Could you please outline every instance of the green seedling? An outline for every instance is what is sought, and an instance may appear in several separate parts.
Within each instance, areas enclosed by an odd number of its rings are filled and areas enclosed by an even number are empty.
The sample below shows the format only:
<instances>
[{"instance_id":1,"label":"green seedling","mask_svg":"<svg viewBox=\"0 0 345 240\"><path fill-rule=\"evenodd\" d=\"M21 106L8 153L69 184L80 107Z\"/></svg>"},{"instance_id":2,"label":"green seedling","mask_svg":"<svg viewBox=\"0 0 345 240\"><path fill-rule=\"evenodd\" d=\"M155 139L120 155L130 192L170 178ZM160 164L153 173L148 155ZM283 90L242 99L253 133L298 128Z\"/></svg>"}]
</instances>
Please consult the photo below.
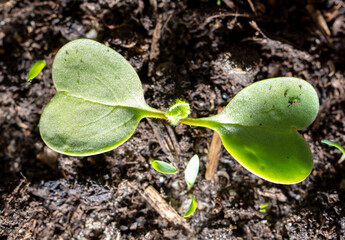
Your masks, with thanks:
<instances>
[{"instance_id":1,"label":"green seedling","mask_svg":"<svg viewBox=\"0 0 345 240\"><path fill-rule=\"evenodd\" d=\"M344 156L345 154L345 149L339 144L335 142L328 140L324 139L322 140L321 141L321 142L330 146L336 147L337 148L341 151Z\"/></svg>"},{"instance_id":2,"label":"green seedling","mask_svg":"<svg viewBox=\"0 0 345 240\"><path fill-rule=\"evenodd\" d=\"M40 121L40 131L42 138L51 149L61 153L78 156L83 156L97 154L108 151L125 142L134 132L140 120L147 117L153 118L168 119L165 112L151 107L146 104L140 79L131 65L119 54L110 48L93 40L82 39L71 42L62 47L55 57L53 65L53 78L57 93L44 109ZM251 172L271 182L289 184L300 182L308 176L312 168L313 162L311 151L301 135L296 131L308 127L316 117L319 107L318 97L315 90L310 84L303 80L291 77L283 77L259 81L245 88L237 94L220 114L209 117L196 119L187 117L182 113L176 113L179 118L179 123L210 128L218 132L226 148L235 159Z\"/></svg>"},{"instance_id":3,"label":"green seedling","mask_svg":"<svg viewBox=\"0 0 345 240\"><path fill-rule=\"evenodd\" d=\"M195 211L197 207L197 203L194 195L191 196L191 201L190 205L188 209L184 215L185 218L191 216Z\"/></svg>"},{"instance_id":4,"label":"green seedling","mask_svg":"<svg viewBox=\"0 0 345 240\"><path fill-rule=\"evenodd\" d=\"M186 183L189 188L193 186L196 180L199 170L199 159L198 155L194 155L190 160L188 163L184 173L185 173L185 179Z\"/></svg>"},{"instance_id":5,"label":"green seedling","mask_svg":"<svg viewBox=\"0 0 345 240\"><path fill-rule=\"evenodd\" d=\"M264 212L263 213L267 211L267 204L265 203L263 204L261 204L260 207L260 212Z\"/></svg>"},{"instance_id":6,"label":"green seedling","mask_svg":"<svg viewBox=\"0 0 345 240\"><path fill-rule=\"evenodd\" d=\"M324 139L322 140L321 141L321 142L330 146L332 146L338 148L342 153L342 155L339 161L338 160L338 164L342 163L345 159L345 149L339 144L335 142L328 140Z\"/></svg>"},{"instance_id":7,"label":"green seedling","mask_svg":"<svg viewBox=\"0 0 345 240\"><path fill-rule=\"evenodd\" d=\"M195 182L199 169L199 159L198 155L194 155L190 160L185 170L185 179L188 187L191 188L192 186ZM159 172L167 174L173 174L177 172L178 170L172 165L168 163L161 161L158 160L154 160L150 162L154 169ZM184 215L184 217L188 217L193 214L196 209L197 204L196 200L194 196L192 196L192 200L188 210L187 211Z\"/></svg>"},{"instance_id":8,"label":"green seedling","mask_svg":"<svg viewBox=\"0 0 345 240\"><path fill-rule=\"evenodd\" d=\"M43 69L46 65L46 64L45 60L38 60L38 61L34 63L34 64L29 71L28 75L27 76L27 81L30 81L36 77Z\"/></svg>"},{"instance_id":9,"label":"green seedling","mask_svg":"<svg viewBox=\"0 0 345 240\"><path fill-rule=\"evenodd\" d=\"M150 162L154 169L159 172L167 174L174 174L179 170L172 165L166 162L157 160L154 160Z\"/></svg>"}]
</instances>

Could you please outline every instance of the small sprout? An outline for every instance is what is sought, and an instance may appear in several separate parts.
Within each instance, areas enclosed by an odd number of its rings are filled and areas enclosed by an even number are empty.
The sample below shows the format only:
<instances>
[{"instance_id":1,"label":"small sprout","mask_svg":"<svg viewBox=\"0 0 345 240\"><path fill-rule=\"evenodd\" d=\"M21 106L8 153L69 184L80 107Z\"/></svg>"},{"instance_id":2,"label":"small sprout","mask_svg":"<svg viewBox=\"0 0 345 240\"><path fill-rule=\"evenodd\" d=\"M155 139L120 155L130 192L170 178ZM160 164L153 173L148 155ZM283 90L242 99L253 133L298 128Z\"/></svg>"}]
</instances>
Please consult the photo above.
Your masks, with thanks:
<instances>
[{"instance_id":1,"label":"small sprout","mask_svg":"<svg viewBox=\"0 0 345 240\"><path fill-rule=\"evenodd\" d=\"M198 155L194 155L190 160L187 165L186 169L185 170L185 180L188 186L189 187L193 187L191 186L195 183L199 170L199 159Z\"/></svg>"},{"instance_id":2,"label":"small sprout","mask_svg":"<svg viewBox=\"0 0 345 240\"><path fill-rule=\"evenodd\" d=\"M172 165L166 162L157 160L154 160L150 162L154 169L159 172L167 174L175 174L177 171L177 169Z\"/></svg>"},{"instance_id":3,"label":"small sprout","mask_svg":"<svg viewBox=\"0 0 345 240\"><path fill-rule=\"evenodd\" d=\"M267 211L267 204L265 203L263 204L261 204L260 207L260 212L264 212L263 213Z\"/></svg>"},{"instance_id":4,"label":"small sprout","mask_svg":"<svg viewBox=\"0 0 345 240\"><path fill-rule=\"evenodd\" d=\"M334 147L338 148L342 153L342 155L338 162L338 164L341 164L345 159L345 149L337 143L329 140L324 139L322 140L321 141L321 142Z\"/></svg>"},{"instance_id":5,"label":"small sprout","mask_svg":"<svg viewBox=\"0 0 345 240\"><path fill-rule=\"evenodd\" d=\"M329 140L324 139L320 141L323 143L337 148L343 153L341 154L345 155L345 149L337 143Z\"/></svg>"},{"instance_id":6,"label":"small sprout","mask_svg":"<svg viewBox=\"0 0 345 240\"><path fill-rule=\"evenodd\" d=\"M195 211L197 207L197 202L194 195L192 195L191 198L191 203L188 209L184 215L185 218L191 216Z\"/></svg>"},{"instance_id":7,"label":"small sprout","mask_svg":"<svg viewBox=\"0 0 345 240\"><path fill-rule=\"evenodd\" d=\"M176 99L165 112L165 116L166 116L171 125L176 126L181 119L183 119L187 118L190 113L190 104L185 101L180 99Z\"/></svg>"},{"instance_id":8,"label":"small sprout","mask_svg":"<svg viewBox=\"0 0 345 240\"><path fill-rule=\"evenodd\" d=\"M29 71L28 75L27 76L27 81L30 81L36 77L43 69L46 65L46 64L45 60L40 60L36 61Z\"/></svg>"}]
</instances>

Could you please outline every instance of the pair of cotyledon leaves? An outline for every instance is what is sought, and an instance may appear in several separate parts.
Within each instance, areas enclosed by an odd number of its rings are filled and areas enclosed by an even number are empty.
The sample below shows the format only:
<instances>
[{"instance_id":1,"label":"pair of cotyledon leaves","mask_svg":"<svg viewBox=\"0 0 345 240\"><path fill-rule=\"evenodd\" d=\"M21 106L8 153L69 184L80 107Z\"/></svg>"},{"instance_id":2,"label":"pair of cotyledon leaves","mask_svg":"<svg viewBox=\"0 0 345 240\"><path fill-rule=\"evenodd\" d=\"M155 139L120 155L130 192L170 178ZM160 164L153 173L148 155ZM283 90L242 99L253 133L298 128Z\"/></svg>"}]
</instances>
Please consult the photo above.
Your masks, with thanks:
<instances>
[{"instance_id":1,"label":"pair of cotyledon leaves","mask_svg":"<svg viewBox=\"0 0 345 240\"><path fill-rule=\"evenodd\" d=\"M132 135L141 119L146 117L165 118L164 112L153 108L146 104L140 79L130 64L119 54L108 47L92 40L80 39L71 42L62 47L56 56L53 65L53 78L57 93L45 108L42 114L39 125L42 138L51 149L65 154L81 156L96 154L111 150L124 142ZM316 117L319 107L318 97L313 87L303 79L290 78L277 78L260 81L248 86L237 94L220 114L211 117L196 119L190 118L179 121L191 125L208 127L218 132L226 149L246 168L255 174L269 181L288 184L299 182L306 178L311 171L313 162L311 152L303 138L297 131L310 125Z\"/></svg>"}]
</instances>

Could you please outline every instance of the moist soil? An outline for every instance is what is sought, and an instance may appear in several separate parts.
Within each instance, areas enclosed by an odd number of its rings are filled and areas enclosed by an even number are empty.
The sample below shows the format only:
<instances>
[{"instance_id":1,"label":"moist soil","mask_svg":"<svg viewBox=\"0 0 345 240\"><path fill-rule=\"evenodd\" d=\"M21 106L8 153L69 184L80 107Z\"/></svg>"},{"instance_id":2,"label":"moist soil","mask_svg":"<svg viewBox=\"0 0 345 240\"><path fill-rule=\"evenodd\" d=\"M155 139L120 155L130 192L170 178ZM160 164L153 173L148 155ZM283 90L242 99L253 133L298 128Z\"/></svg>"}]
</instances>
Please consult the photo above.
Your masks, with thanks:
<instances>
[{"instance_id":1,"label":"moist soil","mask_svg":"<svg viewBox=\"0 0 345 240\"><path fill-rule=\"evenodd\" d=\"M345 29L345 1L328 0L322 1L254 1L204 0L200 1L132 0L115 1L109 0L88 1L66 0L54 1L0 0L0 239L265 239L345 239L345 165L338 150L321 143L322 139L334 140L345 147ZM317 89L320 102L320 111L314 123L301 132L313 153L314 165L310 176L300 183L291 185L274 184L261 179L246 170L222 147L215 181L205 180L206 160L210 151L213 132L209 129L180 125L173 127L163 120L142 120L134 134L128 141L110 152L89 157L73 157L55 153L44 145L39 133L38 124L43 109L56 92L51 78L52 62L58 50L67 42L79 38L92 38L118 51L131 63L141 78L147 104L164 111L175 98L185 99L191 104L192 118L214 115L231 100L234 95L246 86L261 79L283 76L292 76L305 79ZM187 221L187 227L171 222L144 197L142 191L149 186L155 188L162 198L182 215L188 206L189 194L194 194L198 202L198 209ZM184 181L183 170L187 162L196 153L201 159L200 171L194 188L188 191ZM179 174L165 175L154 171L149 162L151 158L171 162L179 168ZM31 82L25 81L28 71L35 61L45 59L48 65L39 76Z\"/></svg>"}]
</instances>

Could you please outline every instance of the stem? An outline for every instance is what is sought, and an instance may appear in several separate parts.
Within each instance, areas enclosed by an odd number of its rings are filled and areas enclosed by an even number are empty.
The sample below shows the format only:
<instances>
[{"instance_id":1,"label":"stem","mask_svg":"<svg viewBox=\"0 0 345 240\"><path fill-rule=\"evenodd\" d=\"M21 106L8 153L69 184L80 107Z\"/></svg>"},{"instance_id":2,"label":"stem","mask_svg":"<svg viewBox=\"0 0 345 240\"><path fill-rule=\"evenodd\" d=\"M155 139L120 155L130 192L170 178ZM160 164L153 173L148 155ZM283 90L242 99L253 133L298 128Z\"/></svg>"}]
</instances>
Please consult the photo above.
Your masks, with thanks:
<instances>
[{"instance_id":1,"label":"stem","mask_svg":"<svg viewBox=\"0 0 345 240\"><path fill-rule=\"evenodd\" d=\"M216 122L213 121L208 119L209 118L184 118L186 119L181 119L180 122L181 123L188 125L203 127L206 127L215 130L216 128Z\"/></svg>"},{"instance_id":2,"label":"stem","mask_svg":"<svg viewBox=\"0 0 345 240\"><path fill-rule=\"evenodd\" d=\"M211 128L209 129L215 130L217 125L217 122L214 121L209 119L210 118L184 118L179 121L179 123L195 126L204 127ZM148 117L152 118L163 119L167 120L167 117L165 116L165 112L154 108L150 107L150 109L143 112L143 117Z\"/></svg>"},{"instance_id":3,"label":"stem","mask_svg":"<svg viewBox=\"0 0 345 240\"><path fill-rule=\"evenodd\" d=\"M166 115L165 117L165 112L157 109L151 108L150 110L146 110L144 113L144 117L156 118L161 119L167 119Z\"/></svg>"}]
</instances>

